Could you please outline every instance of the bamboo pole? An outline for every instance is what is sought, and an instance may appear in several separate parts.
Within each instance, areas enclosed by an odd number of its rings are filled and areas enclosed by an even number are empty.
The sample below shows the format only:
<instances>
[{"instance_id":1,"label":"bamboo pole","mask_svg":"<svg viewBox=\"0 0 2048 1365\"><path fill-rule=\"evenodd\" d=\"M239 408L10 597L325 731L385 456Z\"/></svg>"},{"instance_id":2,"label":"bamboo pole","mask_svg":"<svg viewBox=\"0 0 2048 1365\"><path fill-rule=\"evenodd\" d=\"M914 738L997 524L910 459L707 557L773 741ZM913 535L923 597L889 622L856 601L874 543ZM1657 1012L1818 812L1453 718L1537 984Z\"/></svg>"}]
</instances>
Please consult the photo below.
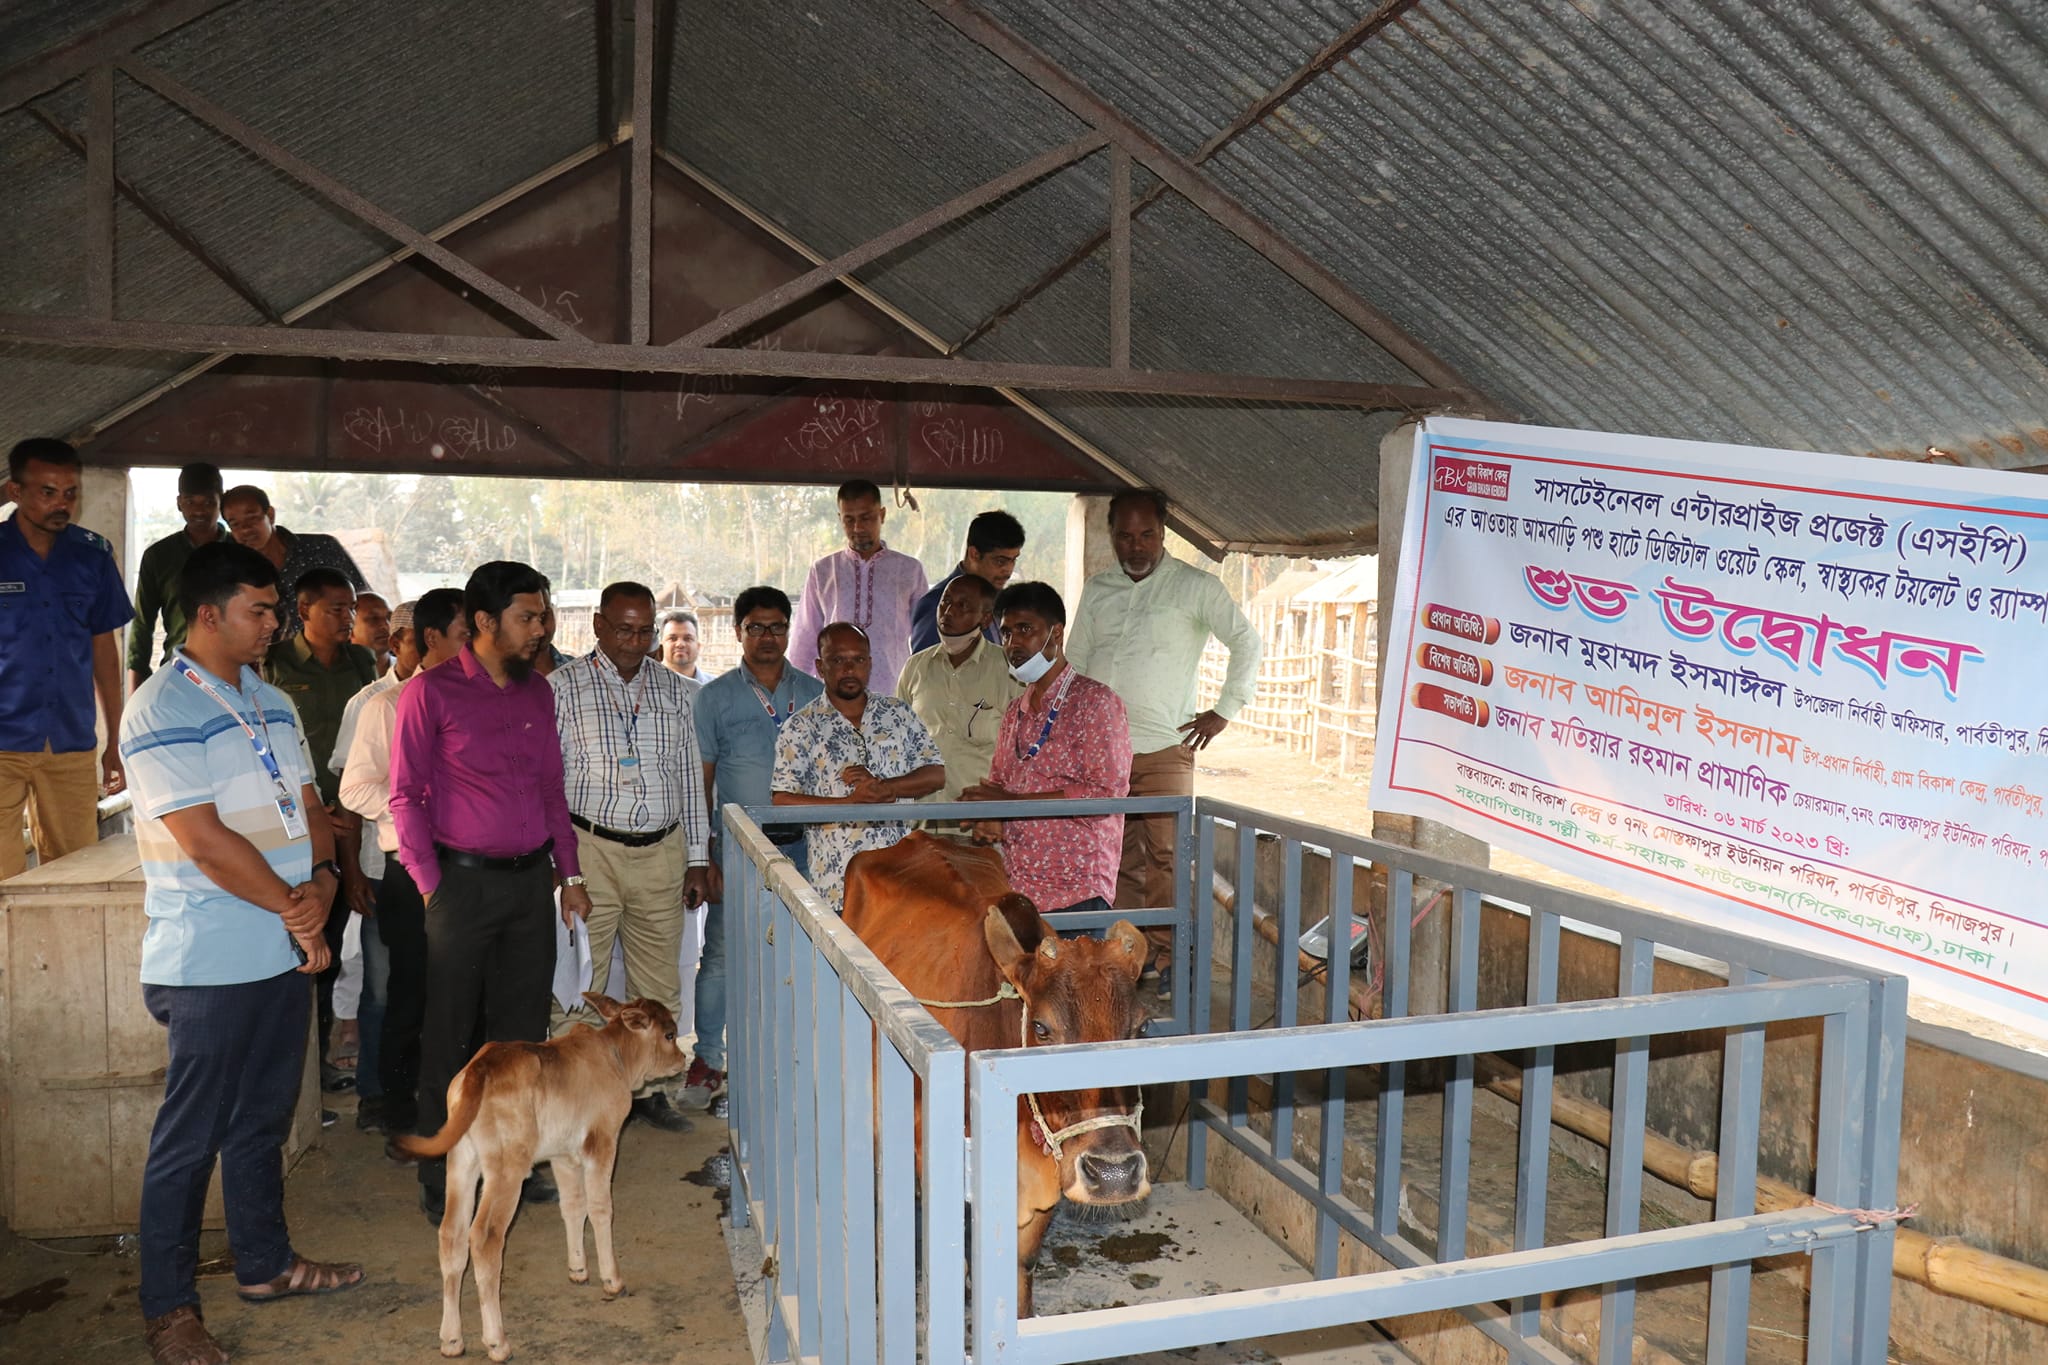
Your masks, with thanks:
<instances>
[{"instance_id":1,"label":"bamboo pole","mask_svg":"<svg viewBox=\"0 0 2048 1365\"><path fill-rule=\"evenodd\" d=\"M1893 1275L1942 1294L2048 1326L2048 1270L1972 1246L1952 1237L1935 1237L1900 1225L1895 1231ZM1644 1166L1651 1174L1704 1200L1712 1201L1718 1192L1718 1158L1714 1152L1692 1150L1660 1134L1644 1132ZM1612 1114L1606 1107L1572 1096L1552 1093L1552 1123L1604 1147L1611 1147ZM1770 1213L1813 1203L1807 1193L1760 1173L1757 1178L1756 1210ZM1488 1090L1520 1105L1521 1082L1504 1061L1487 1056L1481 1069L1493 1072L1482 1081ZM1369 1018L1378 1005L1378 992L1352 981L1348 991L1351 1007L1359 1017ZM1236 891L1217 874L1212 888L1220 907L1235 913ZM1254 908L1255 930L1269 943L1279 944L1278 929L1270 917ZM1320 961L1296 950L1299 970L1320 970Z\"/></svg>"}]
</instances>

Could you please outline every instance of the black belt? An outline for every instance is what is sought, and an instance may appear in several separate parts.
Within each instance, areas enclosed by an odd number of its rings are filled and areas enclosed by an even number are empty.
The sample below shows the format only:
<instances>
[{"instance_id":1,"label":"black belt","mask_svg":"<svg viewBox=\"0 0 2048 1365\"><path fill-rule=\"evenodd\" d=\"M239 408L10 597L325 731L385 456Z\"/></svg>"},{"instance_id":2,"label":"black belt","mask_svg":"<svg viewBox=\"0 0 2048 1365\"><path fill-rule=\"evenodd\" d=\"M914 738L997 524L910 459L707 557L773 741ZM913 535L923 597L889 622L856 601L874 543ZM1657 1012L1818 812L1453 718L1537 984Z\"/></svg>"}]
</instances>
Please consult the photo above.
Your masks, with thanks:
<instances>
[{"instance_id":1,"label":"black belt","mask_svg":"<svg viewBox=\"0 0 2048 1365\"><path fill-rule=\"evenodd\" d=\"M655 832L639 833L618 830L598 825L572 813L570 817L573 825L604 839L629 847L646 847L659 843L677 828L679 821Z\"/></svg>"},{"instance_id":2,"label":"black belt","mask_svg":"<svg viewBox=\"0 0 2048 1365\"><path fill-rule=\"evenodd\" d=\"M436 852L444 863L472 869L513 872L523 871L548 861L555 843L551 838L538 848L523 854L507 857L489 856L436 844Z\"/></svg>"}]
</instances>

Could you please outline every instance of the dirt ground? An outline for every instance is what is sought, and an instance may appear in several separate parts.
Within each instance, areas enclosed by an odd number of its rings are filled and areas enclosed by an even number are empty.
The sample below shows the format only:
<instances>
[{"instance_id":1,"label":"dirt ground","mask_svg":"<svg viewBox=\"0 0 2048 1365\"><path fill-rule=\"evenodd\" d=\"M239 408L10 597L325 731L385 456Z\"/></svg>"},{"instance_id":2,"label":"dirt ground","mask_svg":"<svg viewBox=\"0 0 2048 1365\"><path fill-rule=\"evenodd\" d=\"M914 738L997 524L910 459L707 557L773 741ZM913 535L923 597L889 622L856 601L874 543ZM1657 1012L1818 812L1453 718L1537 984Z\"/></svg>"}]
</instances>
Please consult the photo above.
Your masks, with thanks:
<instances>
[{"instance_id":1,"label":"dirt ground","mask_svg":"<svg viewBox=\"0 0 2048 1365\"><path fill-rule=\"evenodd\" d=\"M628 1293L608 1304L594 1283L577 1287L567 1279L563 1224L554 1206L526 1206L512 1226L506 1253L502 1303L514 1358L537 1362L603 1361L611 1365L688 1361L692 1365L751 1365L732 1274L719 1229L718 1194L687 1179L725 1145L725 1123L699 1116L695 1131L679 1135L628 1125L615 1180L615 1244ZM295 1245L310 1258L361 1261L366 1282L344 1294L249 1306L235 1298L224 1233L207 1233L202 1242L201 1294L207 1323L236 1361L344 1365L404 1359L437 1359L440 1295L435 1232L418 1210L416 1174L384 1159L381 1137L354 1129L352 1098L329 1096L342 1118L287 1178L287 1211ZM0 1361L100 1365L147 1361L137 1297L138 1268L131 1239L78 1239L36 1245L0 1230ZM464 1280L464 1318L470 1358L483 1359L473 1281Z\"/></svg>"}]
</instances>

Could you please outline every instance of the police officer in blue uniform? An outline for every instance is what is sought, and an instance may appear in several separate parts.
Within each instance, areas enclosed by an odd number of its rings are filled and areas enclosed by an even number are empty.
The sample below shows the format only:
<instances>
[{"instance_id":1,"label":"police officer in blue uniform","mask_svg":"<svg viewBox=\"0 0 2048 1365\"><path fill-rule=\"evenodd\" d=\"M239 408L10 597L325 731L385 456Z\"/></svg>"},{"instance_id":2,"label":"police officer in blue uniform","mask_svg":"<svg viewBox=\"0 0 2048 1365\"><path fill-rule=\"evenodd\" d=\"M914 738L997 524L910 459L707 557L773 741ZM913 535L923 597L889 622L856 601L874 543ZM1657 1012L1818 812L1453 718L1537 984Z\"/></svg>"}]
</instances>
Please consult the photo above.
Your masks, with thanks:
<instances>
[{"instance_id":1,"label":"police officer in blue uniform","mask_svg":"<svg viewBox=\"0 0 2048 1365\"><path fill-rule=\"evenodd\" d=\"M116 747L108 744L100 773L94 772L93 696L97 692L109 739L119 733L122 707L120 631L134 616L111 547L103 537L73 523L82 480L79 456L69 443L36 437L19 443L11 450L3 500L15 503L15 512L0 524L0 881L22 872L27 861L20 833L23 810L32 809L38 857L45 862L97 841L97 796L121 789L124 780Z\"/></svg>"}]
</instances>

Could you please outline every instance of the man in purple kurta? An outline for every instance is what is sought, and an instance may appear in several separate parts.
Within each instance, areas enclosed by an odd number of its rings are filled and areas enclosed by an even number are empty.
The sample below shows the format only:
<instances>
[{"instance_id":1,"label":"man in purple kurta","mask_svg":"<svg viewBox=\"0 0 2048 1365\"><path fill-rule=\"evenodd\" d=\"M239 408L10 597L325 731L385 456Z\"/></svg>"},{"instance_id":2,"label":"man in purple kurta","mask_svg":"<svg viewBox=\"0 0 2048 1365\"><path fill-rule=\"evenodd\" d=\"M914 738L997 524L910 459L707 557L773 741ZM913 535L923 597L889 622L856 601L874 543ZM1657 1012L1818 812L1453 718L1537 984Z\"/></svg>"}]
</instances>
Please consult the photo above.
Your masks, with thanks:
<instances>
[{"instance_id":1,"label":"man in purple kurta","mask_svg":"<svg viewBox=\"0 0 2048 1365\"><path fill-rule=\"evenodd\" d=\"M893 695L897 679L911 652L910 638L913 609L928 587L923 566L916 558L887 548L881 533L886 514L878 486L868 480L851 480L838 487L837 504L848 547L820 559L810 568L792 624L790 640L808 645L826 625L842 621L857 625L867 634L872 659L871 690L877 694Z\"/></svg>"},{"instance_id":2,"label":"man in purple kurta","mask_svg":"<svg viewBox=\"0 0 2048 1365\"><path fill-rule=\"evenodd\" d=\"M421 673L400 693L392 750L390 803L401 860L425 901L427 954L417 1131L434 1135L446 1120L446 1088L481 1041L543 1041L547 1036L555 959L554 888L560 878L562 915L588 918L590 903L577 862L551 687L533 664L546 639L544 580L528 565L501 560L478 567L464 589L464 611L473 632L469 646L443 666ZM421 1162L422 1208L438 1224L443 1201L443 1162ZM546 1197L553 1186L531 1181L528 1198Z\"/></svg>"}]
</instances>

